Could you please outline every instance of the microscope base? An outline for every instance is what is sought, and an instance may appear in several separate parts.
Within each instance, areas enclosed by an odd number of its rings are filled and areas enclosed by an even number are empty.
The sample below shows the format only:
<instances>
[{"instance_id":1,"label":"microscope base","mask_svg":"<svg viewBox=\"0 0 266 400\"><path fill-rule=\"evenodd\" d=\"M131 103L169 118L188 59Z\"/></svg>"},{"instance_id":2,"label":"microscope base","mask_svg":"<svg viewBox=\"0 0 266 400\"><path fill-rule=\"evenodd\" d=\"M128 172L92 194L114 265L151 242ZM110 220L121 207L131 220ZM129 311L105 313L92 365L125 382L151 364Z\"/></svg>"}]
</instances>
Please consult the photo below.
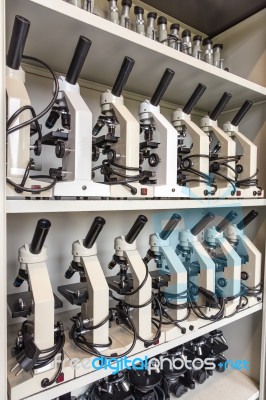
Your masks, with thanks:
<instances>
[{"instance_id":1,"label":"microscope base","mask_svg":"<svg viewBox=\"0 0 266 400\"><path fill-rule=\"evenodd\" d=\"M110 197L113 198L153 198L153 192L154 188L149 186L141 185L140 183L135 182L131 183L128 184L138 190L136 194L132 194L129 188L125 186L121 185L108 185L110 188Z\"/></svg>"},{"instance_id":2,"label":"microscope base","mask_svg":"<svg viewBox=\"0 0 266 400\"><path fill-rule=\"evenodd\" d=\"M54 377L57 372L57 368L54 368L48 371L38 374L34 374L30 372L23 372L17 376L15 374L19 371L19 367L12 372L9 372L16 363L16 359L11 356L11 349L9 349L8 354L10 354L7 361L8 375L8 390L9 400L19 400L46 390L47 388L41 388L41 382L44 378L48 378L50 381ZM70 365L70 361L65 353L64 358L64 366L62 372L64 376L63 383L70 380L74 379L74 369ZM53 385L49 386L49 388L60 384L55 382Z\"/></svg>"},{"instance_id":3,"label":"microscope base","mask_svg":"<svg viewBox=\"0 0 266 400\"><path fill-rule=\"evenodd\" d=\"M263 190L260 188L253 186L255 187L243 188L239 188L240 195L236 197L241 198L264 198L264 190Z\"/></svg>"},{"instance_id":4,"label":"microscope base","mask_svg":"<svg viewBox=\"0 0 266 400\"><path fill-rule=\"evenodd\" d=\"M34 193L26 192L18 193L16 192L14 187L7 183L6 186L6 194L7 198L23 198L21 199L30 198L52 198L53 196L53 192L52 194L53 189L48 190L38 193ZM48 186L51 182L47 182L35 180L30 178L28 178L24 186L27 188L32 188L32 186L37 186L41 188ZM22 178L14 177L7 177L15 183L19 185L21 184Z\"/></svg>"},{"instance_id":5,"label":"microscope base","mask_svg":"<svg viewBox=\"0 0 266 400\"><path fill-rule=\"evenodd\" d=\"M181 322L180 325L181 327L186 329L186 333L182 333L180 329L177 327L173 325L163 325L162 328L161 336L164 335L165 337L165 342L168 342L173 340L179 337L184 336L189 333L193 331L188 328L192 325L194 326L194 324L189 321L191 320L186 320L188 321ZM195 327L194 328L193 332L196 330Z\"/></svg>"},{"instance_id":6,"label":"microscope base","mask_svg":"<svg viewBox=\"0 0 266 400\"><path fill-rule=\"evenodd\" d=\"M248 297L248 308L252 307L262 302L262 293L261 296L261 300L256 300L258 299L252 296L248 296L247 299Z\"/></svg>"},{"instance_id":7,"label":"microscope base","mask_svg":"<svg viewBox=\"0 0 266 400\"><path fill-rule=\"evenodd\" d=\"M101 356L95 356L85 352L75 345L73 341L69 339L66 343L64 348L70 360L78 359L81 362L75 362L75 369L73 369L74 375L75 373L75 378L79 377L94 371L97 367L99 363L95 361L93 366L92 361L97 359L97 358L101 359ZM110 336L112 340L112 345L108 348L103 349L97 348L98 351L103 355L110 356L113 354L117 353L118 355L123 353L127 350L123 345L115 339L115 336L120 338L120 334L117 330L115 325L114 327L110 329ZM128 335L128 339L132 341L132 337ZM68 333L66 331L66 336Z\"/></svg>"},{"instance_id":8,"label":"microscope base","mask_svg":"<svg viewBox=\"0 0 266 400\"><path fill-rule=\"evenodd\" d=\"M225 309L224 316L226 317L230 317L236 310L237 305L238 307L239 302L239 298L237 298L231 301L228 301L226 305L225 304ZM245 307L248 308L248 307L249 306ZM241 310L243 310L242 308Z\"/></svg>"},{"instance_id":9,"label":"microscope base","mask_svg":"<svg viewBox=\"0 0 266 400\"><path fill-rule=\"evenodd\" d=\"M196 187L188 187L189 189L189 197L192 199L199 199L204 198L211 199L219 197L218 189L216 193L212 194L211 193L214 189L214 188L204 185L206 186Z\"/></svg>"},{"instance_id":10,"label":"microscope base","mask_svg":"<svg viewBox=\"0 0 266 400\"><path fill-rule=\"evenodd\" d=\"M94 182L90 180L74 180L72 181L61 181L56 184L53 191L53 195L56 197L110 197L110 187L106 185Z\"/></svg>"},{"instance_id":11,"label":"microscope base","mask_svg":"<svg viewBox=\"0 0 266 400\"><path fill-rule=\"evenodd\" d=\"M189 192L189 188L185 187L186 186L172 185L155 185L153 188L154 197L167 198L189 198L190 196Z\"/></svg>"}]
</instances>

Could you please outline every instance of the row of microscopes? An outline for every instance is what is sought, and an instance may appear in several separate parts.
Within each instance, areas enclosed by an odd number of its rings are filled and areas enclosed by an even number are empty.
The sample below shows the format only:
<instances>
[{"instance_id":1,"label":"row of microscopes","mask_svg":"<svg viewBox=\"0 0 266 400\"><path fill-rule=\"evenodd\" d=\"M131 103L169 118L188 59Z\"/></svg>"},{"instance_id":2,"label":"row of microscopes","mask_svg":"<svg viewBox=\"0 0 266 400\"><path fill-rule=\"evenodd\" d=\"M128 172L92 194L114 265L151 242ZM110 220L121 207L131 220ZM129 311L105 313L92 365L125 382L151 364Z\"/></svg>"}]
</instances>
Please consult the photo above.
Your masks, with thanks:
<instances>
[{"instance_id":1,"label":"row of microscopes","mask_svg":"<svg viewBox=\"0 0 266 400\"><path fill-rule=\"evenodd\" d=\"M244 232L244 228L259 214L253 209L240 221L235 224L237 213L230 211L218 224L214 224L214 213L208 212L191 228L178 231L178 242L173 246L170 242L170 236L176 228L181 219L180 215L174 213L161 231L150 234L147 254L143 259L137 249L136 239L148 221L144 215L139 215L127 234L116 237L114 241L114 253L108 266L110 270L118 267L112 275L107 277L97 255L96 240L107 222L100 216L95 218L85 238L74 241L72 248L73 259L64 276L70 280L76 272L79 276L79 282L57 287L58 291L69 303L80 307L78 313L71 316L71 323L56 321L53 309L62 307L63 303L53 292L46 264L47 250L44 243L51 225L48 219L39 220L31 243L23 245L19 250L20 269L13 285L19 288L25 280L29 290L8 295L8 305L13 317L26 317L18 334L12 354L16 361L11 358L8 362L9 370L8 376L10 400L19 400L51 386L91 372L94 367L83 362L84 358L91 359L102 355L107 358L118 358L136 354L151 346L170 341L212 322L231 317L245 308L258 304L262 296L261 273L261 254ZM75 370L69 365L73 359L77 360ZM205 229L203 242L198 236ZM213 226L207 227L211 221Z\"/></svg>"},{"instance_id":2,"label":"row of microscopes","mask_svg":"<svg viewBox=\"0 0 266 400\"><path fill-rule=\"evenodd\" d=\"M37 115L31 105L25 84L25 75L20 66L22 58L36 60L29 56L22 56L30 25L29 21L22 17L16 16L7 58L7 196L25 198L60 198L64 197L85 198L205 198L252 198L263 197L263 190L258 186L257 151L256 145L238 130L238 125L253 103L246 101L231 122L227 122L222 129L217 124L218 117L232 97L230 93L225 92L212 111L201 119L200 128L191 119L191 111L205 91L207 86L199 84L183 108L179 108L173 112L171 124L161 113L159 104L175 74L172 70L166 69L150 100L143 101L139 107L139 120L136 119L125 105L122 93L135 62L131 57L125 57L112 89L102 93L100 100L101 114L93 128L92 113L80 94L80 89L77 81L92 42L84 36L80 37L66 76L56 77L52 70L54 85L53 97L48 107ZM59 168L51 167L48 175L30 175L30 171L41 171L41 166L30 155L31 150L35 156L40 156L44 145L55 149L54 161L56 166L59 158L62 162ZM45 124L47 131L43 136L38 120L50 111ZM31 138L37 134L38 138L31 145Z\"/></svg>"},{"instance_id":3,"label":"row of microscopes","mask_svg":"<svg viewBox=\"0 0 266 400\"><path fill-rule=\"evenodd\" d=\"M133 399L144 400L169 400L172 394L175 398L180 398L190 390L196 390L199 384L203 384L209 377L213 376L214 372L225 372L226 360L224 353L229 348L221 330L215 330L206 335L198 338L185 344L174 348L150 360L151 367L151 371L145 370L141 370L137 364L135 369L122 371L99 380L82 395L80 395L76 400L129 400ZM210 369L208 362L212 362L215 369ZM64 399L71 399L71 393L68 398L66 393ZM187 360L188 366L184 365L184 360ZM158 365L156 369L156 362Z\"/></svg>"},{"instance_id":4,"label":"row of microscopes","mask_svg":"<svg viewBox=\"0 0 266 400\"><path fill-rule=\"evenodd\" d=\"M229 70L224 67L224 60L222 57L223 44L219 43L213 45L213 41L209 38L203 39L201 35L195 35L192 40L191 30L187 29L183 30L180 39L180 25L176 23L171 24L169 33L168 34L167 22L167 18L161 16L157 18L157 12L149 12L147 15L147 21L145 21L143 8L139 6L135 6L134 9L135 19L135 31L140 34L165 45L206 62L219 68ZM131 28L130 13L132 5L132 0L122 0L121 3L122 8L120 17L119 15L118 0L107 0L109 5L108 14L109 20L116 24L117 24L129 29ZM94 1L89 0L64 0L83 9L92 13L94 9ZM157 30L156 27L156 19L157 21Z\"/></svg>"}]
</instances>

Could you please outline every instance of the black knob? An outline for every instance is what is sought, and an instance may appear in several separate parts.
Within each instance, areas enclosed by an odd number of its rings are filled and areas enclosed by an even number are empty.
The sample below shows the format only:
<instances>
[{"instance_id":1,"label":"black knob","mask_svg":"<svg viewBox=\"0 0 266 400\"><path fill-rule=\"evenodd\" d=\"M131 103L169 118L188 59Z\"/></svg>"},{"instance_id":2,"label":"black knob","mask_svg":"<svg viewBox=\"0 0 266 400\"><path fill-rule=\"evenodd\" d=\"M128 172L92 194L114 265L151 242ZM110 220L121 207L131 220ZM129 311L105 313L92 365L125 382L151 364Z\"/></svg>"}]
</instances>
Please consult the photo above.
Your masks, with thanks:
<instances>
[{"instance_id":1,"label":"black knob","mask_svg":"<svg viewBox=\"0 0 266 400\"><path fill-rule=\"evenodd\" d=\"M227 104L230 100L232 96L230 93L226 92L224 92L224 93L217 104L209 115L211 120L216 121L219 116L224 109Z\"/></svg>"},{"instance_id":2,"label":"black knob","mask_svg":"<svg viewBox=\"0 0 266 400\"><path fill-rule=\"evenodd\" d=\"M62 141L58 141L55 148L55 153L57 158L63 158L65 154L66 150L66 146L64 142Z\"/></svg>"},{"instance_id":3,"label":"black knob","mask_svg":"<svg viewBox=\"0 0 266 400\"><path fill-rule=\"evenodd\" d=\"M51 226L51 222L48 220L43 218L38 221L36 227L30 246L30 252L33 254L38 254L40 253L42 249L48 233Z\"/></svg>"},{"instance_id":4,"label":"black knob","mask_svg":"<svg viewBox=\"0 0 266 400\"><path fill-rule=\"evenodd\" d=\"M162 240L166 240L171 234L177 225L180 221L181 220L181 216L177 214L173 214L169 220L164 228L159 235Z\"/></svg>"},{"instance_id":5,"label":"black knob","mask_svg":"<svg viewBox=\"0 0 266 400\"><path fill-rule=\"evenodd\" d=\"M249 100L246 100L242 106L233 119L231 123L234 126L238 126L241 121L246 114L252 106L253 104L253 102Z\"/></svg>"},{"instance_id":6,"label":"black knob","mask_svg":"<svg viewBox=\"0 0 266 400\"><path fill-rule=\"evenodd\" d=\"M134 14L137 15L143 15L144 13L144 9L142 7L136 6L134 8Z\"/></svg>"},{"instance_id":7,"label":"black knob","mask_svg":"<svg viewBox=\"0 0 266 400\"><path fill-rule=\"evenodd\" d=\"M23 17L16 14L11 37L11 38L7 55L6 64L8 67L17 70L20 68L22 56L27 38L30 26L30 21Z\"/></svg>"},{"instance_id":8,"label":"black knob","mask_svg":"<svg viewBox=\"0 0 266 400\"><path fill-rule=\"evenodd\" d=\"M149 12L147 15L148 20L150 18L152 18L156 20L157 16L157 13L155 12Z\"/></svg>"},{"instance_id":9,"label":"black knob","mask_svg":"<svg viewBox=\"0 0 266 400\"><path fill-rule=\"evenodd\" d=\"M86 237L83 242L83 243L86 248L90 248L92 247L106 222L105 219L99 216L97 216L94 220L91 226L89 231L86 236Z\"/></svg>"},{"instance_id":10,"label":"black knob","mask_svg":"<svg viewBox=\"0 0 266 400\"><path fill-rule=\"evenodd\" d=\"M207 224L215 218L215 216L212 212L208 212L190 231L194 236L195 236L207 226Z\"/></svg>"},{"instance_id":11,"label":"black knob","mask_svg":"<svg viewBox=\"0 0 266 400\"><path fill-rule=\"evenodd\" d=\"M122 0L121 4L122 6L126 6L131 7L132 5L132 0Z\"/></svg>"},{"instance_id":12,"label":"black knob","mask_svg":"<svg viewBox=\"0 0 266 400\"><path fill-rule=\"evenodd\" d=\"M207 88L206 86L200 83L199 83L191 96L183 108L183 111L184 113L189 115L191 112L193 108L197 103Z\"/></svg>"},{"instance_id":13,"label":"black knob","mask_svg":"<svg viewBox=\"0 0 266 400\"><path fill-rule=\"evenodd\" d=\"M150 103L154 106L158 106L163 96L167 89L175 74L176 73L172 70L168 68L167 68L164 73L152 97L150 101Z\"/></svg>"},{"instance_id":14,"label":"black knob","mask_svg":"<svg viewBox=\"0 0 266 400\"><path fill-rule=\"evenodd\" d=\"M230 211L225 217L218 225L216 228L216 231L219 232L223 232L226 227L237 217L237 213L234 211Z\"/></svg>"},{"instance_id":15,"label":"black knob","mask_svg":"<svg viewBox=\"0 0 266 400\"><path fill-rule=\"evenodd\" d=\"M120 97L129 77L135 63L135 61L131 58L126 56L124 59L119 72L117 76L116 80L112 89L112 94L117 97Z\"/></svg>"},{"instance_id":16,"label":"black knob","mask_svg":"<svg viewBox=\"0 0 266 400\"><path fill-rule=\"evenodd\" d=\"M68 71L66 75L66 81L71 84L74 85L76 84L80 74L82 68L90 48L92 43L89 39L83 36L80 36L79 40L77 45L71 62Z\"/></svg>"},{"instance_id":17,"label":"black knob","mask_svg":"<svg viewBox=\"0 0 266 400\"><path fill-rule=\"evenodd\" d=\"M258 216L258 212L254 210L252 210L236 225L238 229L242 230Z\"/></svg>"},{"instance_id":18,"label":"black knob","mask_svg":"<svg viewBox=\"0 0 266 400\"><path fill-rule=\"evenodd\" d=\"M125 241L130 244L132 244L135 240L141 231L148 220L146 216L140 214L129 231L125 237Z\"/></svg>"}]
</instances>

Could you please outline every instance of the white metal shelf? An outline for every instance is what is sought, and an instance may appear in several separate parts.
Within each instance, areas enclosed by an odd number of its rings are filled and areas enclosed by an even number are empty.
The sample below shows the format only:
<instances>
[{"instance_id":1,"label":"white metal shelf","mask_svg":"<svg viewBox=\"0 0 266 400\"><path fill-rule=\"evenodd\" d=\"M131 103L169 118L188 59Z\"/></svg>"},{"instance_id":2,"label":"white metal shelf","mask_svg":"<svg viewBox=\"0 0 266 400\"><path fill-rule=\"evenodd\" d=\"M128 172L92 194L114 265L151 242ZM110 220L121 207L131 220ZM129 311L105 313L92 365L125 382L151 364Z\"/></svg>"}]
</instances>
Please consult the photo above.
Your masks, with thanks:
<instances>
[{"instance_id":1,"label":"white metal shelf","mask_svg":"<svg viewBox=\"0 0 266 400\"><path fill-rule=\"evenodd\" d=\"M31 21L31 26L25 49L25 53L39 58L45 61L56 70L65 73L74 51L79 35L84 35L92 39L92 46L82 71L81 77L88 80L112 86L123 59L125 55L132 57L136 62L127 86L127 90L150 97L154 91L165 68L172 68L176 73L174 80L167 90L165 99L174 103L184 104L199 82L205 84L208 89L206 93L199 102L198 108L204 110L210 110L224 91L230 92L233 96L229 107L239 106L248 98L252 100L263 100L266 95L266 89L261 86L191 57L140 35L93 14L88 13L61 0L10 0L6 2L7 8L7 40L9 41L15 15L20 14Z\"/></svg>"},{"instance_id":2,"label":"white metal shelf","mask_svg":"<svg viewBox=\"0 0 266 400\"><path fill-rule=\"evenodd\" d=\"M260 207L266 205L266 199L250 199L214 200L200 199L194 200L190 199L184 200L134 200L128 199L130 200L6 200L6 213L11 214L36 213L50 212L52 213L69 212L118 211L151 210L184 209L207 208L217 208L226 207L230 208L239 207Z\"/></svg>"},{"instance_id":3,"label":"white metal shelf","mask_svg":"<svg viewBox=\"0 0 266 400\"><path fill-rule=\"evenodd\" d=\"M134 354L133 358L137 357L142 358L146 357L150 358L155 356L170 349L192 340L202 335L206 334L212 330L219 329L236 321L261 310L262 310L262 302L252 307L239 312L235 316L215 322L209 324L195 331L190 332L171 341L145 349L141 352ZM107 368L107 369L96 370L87 374L57 386L54 386L47 390L41 392L32 396L27 397L27 400L47 400L47 398L54 398L94 382L111 374L112 370ZM11 338L14 337L15 333L19 327L17 324L13 324L8 327L8 346L11 346ZM73 314L73 310L70 312L57 313L57 317L61 319L65 323ZM258 386L254 381L253 387L254 391L250 393L244 398L239 398L239 400L256 399L256 397L249 397L258 392ZM251 382L252 380L244 375L243 379L246 378L246 382ZM203 399L208 400L209 397ZM207 383L205 388L207 388Z\"/></svg>"}]
</instances>

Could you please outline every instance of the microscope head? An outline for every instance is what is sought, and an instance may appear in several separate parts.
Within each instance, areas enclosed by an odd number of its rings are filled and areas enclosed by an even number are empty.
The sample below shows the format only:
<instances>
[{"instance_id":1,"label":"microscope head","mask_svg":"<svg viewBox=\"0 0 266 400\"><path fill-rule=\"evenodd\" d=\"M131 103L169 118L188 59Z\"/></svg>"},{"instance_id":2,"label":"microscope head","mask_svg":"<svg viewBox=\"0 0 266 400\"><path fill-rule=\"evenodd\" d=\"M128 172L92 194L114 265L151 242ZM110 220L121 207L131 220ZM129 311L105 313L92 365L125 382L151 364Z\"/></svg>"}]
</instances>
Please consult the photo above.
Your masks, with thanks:
<instances>
[{"instance_id":1,"label":"microscope head","mask_svg":"<svg viewBox=\"0 0 266 400\"><path fill-rule=\"evenodd\" d=\"M205 231L204 240L207 246L213 248L217 247L218 244L217 239L221 238L224 236L223 232L231 223L237 216L237 213L234 211L230 211L220 222L216 227L214 226L210 228Z\"/></svg>"},{"instance_id":2,"label":"microscope head","mask_svg":"<svg viewBox=\"0 0 266 400\"><path fill-rule=\"evenodd\" d=\"M231 93L225 92L224 92L222 96L216 105L210 113L210 114L203 117L200 122L200 128L205 132L209 132L212 125L213 126L217 126L217 120L219 116L222 112L232 97Z\"/></svg>"}]
</instances>

